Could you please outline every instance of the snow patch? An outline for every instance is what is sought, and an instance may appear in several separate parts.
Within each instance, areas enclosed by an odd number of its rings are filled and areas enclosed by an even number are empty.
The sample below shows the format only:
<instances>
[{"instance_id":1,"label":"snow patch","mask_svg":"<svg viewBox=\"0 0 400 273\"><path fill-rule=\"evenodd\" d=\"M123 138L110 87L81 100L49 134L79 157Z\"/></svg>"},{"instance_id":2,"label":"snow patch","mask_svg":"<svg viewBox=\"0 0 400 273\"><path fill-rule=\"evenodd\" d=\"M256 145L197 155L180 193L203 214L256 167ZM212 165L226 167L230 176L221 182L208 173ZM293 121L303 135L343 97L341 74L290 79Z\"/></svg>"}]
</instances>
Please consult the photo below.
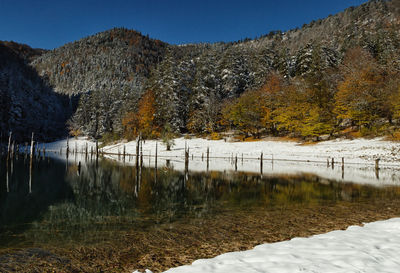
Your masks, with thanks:
<instances>
[{"instance_id":1,"label":"snow patch","mask_svg":"<svg viewBox=\"0 0 400 273\"><path fill-rule=\"evenodd\" d=\"M168 273L201 273L205 272L212 273L249 273L254 272L277 273L318 272L343 273L351 273L400 272L400 262L398 255L400 248L400 218L393 219L365 224L364 226L350 226L346 231L340 230L305 238L295 238L289 241L258 245L253 250L226 253L211 259L200 259L189 265L182 266L164 271ZM150 269L145 272L150 273Z\"/></svg>"}]
</instances>

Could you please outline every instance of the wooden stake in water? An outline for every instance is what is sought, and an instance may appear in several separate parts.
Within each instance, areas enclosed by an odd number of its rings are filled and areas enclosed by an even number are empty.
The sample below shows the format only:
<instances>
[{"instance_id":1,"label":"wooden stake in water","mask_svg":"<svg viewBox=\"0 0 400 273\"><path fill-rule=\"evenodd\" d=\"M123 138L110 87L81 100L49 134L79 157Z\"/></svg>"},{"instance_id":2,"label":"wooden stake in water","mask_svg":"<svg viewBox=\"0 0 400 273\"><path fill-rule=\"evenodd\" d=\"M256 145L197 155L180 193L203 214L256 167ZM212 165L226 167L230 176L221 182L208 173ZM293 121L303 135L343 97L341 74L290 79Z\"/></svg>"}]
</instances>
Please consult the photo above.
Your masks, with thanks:
<instances>
[{"instance_id":1,"label":"wooden stake in water","mask_svg":"<svg viewBox=\"0 0 400 273\"><path fill-rule=\"evenodd\" d=\"M263 173L263 154L261 151L260 160L260 172L262 176Z\"/></svg>"},{"instance_id":2,"label":"wooden stake in water","mask_svg":"<svg viewBox=\"0 0 400 273\"><path fill-rule=\"evenodd\" d=\"M140 144L140 163L142 169L143 166L143 141L141 141Z\"/></svg>"},{"instance_id":3,"label":"wooden stake in water","mask_svg":"<svg viewBox=\"0 0 400 273\"><path fill-rule=\"evenodd\" d=\"M124 144L123 149L123 162L125 162L126 151L126 147Z\"/></svg>"},{"instance_id":4,"label":"wooden stake in water","mask_svg":"<svg viewBox=\"0 0 400 273\"><path fill-rule=\"evenodd\" d=\"M136 148L136 166L139 166L139 160L140 144L140 136L137 137Z\"/></svg>"},{"instance_id":5,"label":"wooden stake in water","mask_svg":"<svg viewBox=\"0 0 400 273\"><path fill-rule=\"evenodd\" d=\"M237 171L237 164L238 160L237 155L236 153L235 160L235 171Z\"/></svg>"},{"instance_id":6,"label":"wooden stake in water","mask_svg":"<svg viewBox=\"0 0 400 273\"><path fill-rule=\"evenodd\" d=\"M380 158L379 158L375 160L375 169L378 170L379 170L379 164Z\"/></svg>"},{"instance_id":7,"label":"wooden stake in water","mask_svg":"<svg viewBox=\"0 0 400 273\"><path fill-rule=\"evenodd\" d=\"M331 161L332 169L334 169L334 158L332 158Z\"/></svg>"},{"instance_id":8,"label":"wooden stake in water","mask_svg":"<svg viewBox=\"0 0 400 273\"><path fill-rule=\"evenodd\" d=\"M157 169L157 164L158 150L158 143L156 142L155 157L155 169Z\"/></svg>"},{"instance_id":9,"label":"wooden stake in water","mask_svg":"<svg viewBox=\"0 0 400 273\"><path fill-rule=\"evenodd\" d=\"M13 141L11 147L11 159L15 158L14 157L15 151L15 141Z\"/></svg>"},{"instance_id":10,"label":"wooden stake in water","mask_svg":"<svg viewBox=\"0 0 400 273\"><path fill-rule=\"evenodd\" d=\"M66 157L68 160L69 154L69 137L67 137L67 142L66 153Z\"/></svg>"},{"instance_id":11,"label":"wooden stake in water","mask_svg":"<svg viewBox=\"0 0 400 273\"><path fill-rule=\"evenodd\" d=\"M96 165L98 162L99 153L98 144L98 140L96 140Z\"/></svg>"},{"instance_id":12,"label":"wooden stake in water","mask_svg":"<svg viewBox=\"0 0 400 273\"><path fill-rule=\"evenodd\" d=\"M86 141L85 146L85 161L89 160L88 159L88 144Z\"/></svg>"},{"instance_id":13,"label":"wooden stake in water","mask_svg":"<svg viewBox=\"0 0 400 273\"><path fill-rule=\"evenodd\" d=\"M43 149L43 159L45 159L46 153L45 145L44 142L42 147Z\"/></svg>"},{"instance_id":14,"label":"wooden stake in water","mask_svg":"<svg viewBox=\"0 0 400 273\"><path fill-rule=\"evenodd\" d=\"M209 169L209 147L207 147L207 172Z\"/></svg>"},{"instance_id":15,"label":"wooden stake in water","mask_svg":"<svg viewBox=\"0 0 400 273\"><path fill-rule=\"evenodd\" d=\"M32 191L32 168L33 164L34 148L34 133L32 132L30 152L30 165L29 169L30 167L29 184L29 193L33 192Z\"/></svg>"},{"instance_id":16,"label":"wooden stake in water","mask_svg":"<svg viewBox=\"0 0 400 273\"><path fill-rule=\"evenodd\" d=\"M189 148L186 148L185 146L185 175L186 175L188 171L189 161Z\"/></svg>"},{"instance_id":17,"label":"wooden stake in water","mask_svg":"<svg viewBox=\"0 0 400 273\"><path fill-rule=\"evenodd\" d=\"M11 147L11 143L12 131L10 131L9 136L8 145L7 160L7 162L10 158L11 150L10 151Z\"/></svg>"},{"instance_id":18,"label":"wooden stake in water","mask_svg":"<svg viewBox=\"0 0 400 273\"><path fill-rule=\"evenodd\" d=\"M379 168L380 170L379 165L380 158L377 158L375 161L375 170L376 178L379 179Z\"/></svg>"}]
</instances>

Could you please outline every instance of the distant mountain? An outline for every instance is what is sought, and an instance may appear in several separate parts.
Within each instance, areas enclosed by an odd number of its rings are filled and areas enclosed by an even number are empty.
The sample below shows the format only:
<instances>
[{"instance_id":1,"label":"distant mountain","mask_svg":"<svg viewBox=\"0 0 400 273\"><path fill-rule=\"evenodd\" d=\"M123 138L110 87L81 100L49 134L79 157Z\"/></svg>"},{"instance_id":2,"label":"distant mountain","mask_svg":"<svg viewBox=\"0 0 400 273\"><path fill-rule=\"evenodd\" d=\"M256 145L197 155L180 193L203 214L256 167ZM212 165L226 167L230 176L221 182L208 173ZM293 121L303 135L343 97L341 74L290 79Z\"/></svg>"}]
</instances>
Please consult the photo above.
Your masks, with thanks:
<instances>
[{"instance_id":1,"label":"distant mountain","mask_svg":"<svg viewBox=\"0 0 400 273\"><path fill-rule=\"evenodd\" d=\"M159 126L168 123L176 132L184 132L194 125L199 132L214 125L222 103L227 99L237 97L245 91L259 88L264 84L268 75L272 72L279 72L288 80L298 77L307 77L319 73L327 73L340 65L347 50L359 46L367 50L383 65L388 64L400 71L400 1L372 0L358 7L349 8L340 13L305 24L302 28L291 30L287 32L275 31L256 39L246 39L238 42L207 44L207 43L176 46L152 39L132 30L117 28L91 36L50 51L34 50L26 46L16 44L8 45L3 51L3 55L9 54L20 63L29 62L31 68L21 65L17 73L2 73L3 83L18 74L22 77L35 71L38 84L33 90L45 90L46 96L38 95L40 97L58 97L52 91L72 98L68 111L58 114L62 116L71 111L75 112L69 123L71 128L82 133L97 137L107 133L122 133L121 119L127 112L136 110L138 101L145 90L151 89L155 93L157 107L156 118ZM61 107L55 106L53 110L66 111ZM74 104L74 98L79 99L78 105Z\"/></svg>"},{"instance_id":2,"label":"distant mountain","mask_svg":"<svg viewBox=\"0 0 400 273\"><path fill-rule=\"evenodd\" d=\"M32 61L34 59L39 56L48 51L49 50L31 48L29 45L17 43L12 41L0 41L0 45L6 47L20 57L28 62Z\"/></svg>"}]
</instances>

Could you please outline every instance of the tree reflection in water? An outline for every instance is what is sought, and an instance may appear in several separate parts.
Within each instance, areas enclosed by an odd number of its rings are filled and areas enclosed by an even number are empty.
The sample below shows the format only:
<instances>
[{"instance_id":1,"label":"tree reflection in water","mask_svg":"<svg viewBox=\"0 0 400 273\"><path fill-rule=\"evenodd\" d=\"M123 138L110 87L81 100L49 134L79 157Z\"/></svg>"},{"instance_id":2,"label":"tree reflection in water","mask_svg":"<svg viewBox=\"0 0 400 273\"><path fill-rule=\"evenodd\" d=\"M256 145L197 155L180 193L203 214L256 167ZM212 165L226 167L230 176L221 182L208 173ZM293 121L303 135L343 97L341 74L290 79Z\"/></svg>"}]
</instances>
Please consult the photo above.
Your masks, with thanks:
<instances>
[{"instance_id":1,"label":"tree reflection in water","mask_svg":"<svg viewBox=\"0 0 400 273\"><path fill-rule=\"evenodd\" d=\"M166 167L157 170L146 168L141 169L141 175L137 177L137 169L133 166L127 166L106 160L95 161L82 164L78 173L79 162L71 164L66 169L65 162L54 160L35 161L33 170L32 193L28 193L29 165L24 159L14 161L14 171L9 180L10 193L6 189L6 176L4 159L0 163L0 246L37 246L42 244L61 245L68 243L77 244L90 244L103 241L120 239L119 232L126 230L145 229L159 224L171 222L184 218L194 218L211 217L222 211L232 210L267 209L290 209L294 207L305 207L323 203L354 202L368 202L372 200L400 196L399 188L393 187L382 188L352 184L338 183L310 175L292 175L273 177L237 172L200 172L185 174Z\"/></svg>"}]
</instances>

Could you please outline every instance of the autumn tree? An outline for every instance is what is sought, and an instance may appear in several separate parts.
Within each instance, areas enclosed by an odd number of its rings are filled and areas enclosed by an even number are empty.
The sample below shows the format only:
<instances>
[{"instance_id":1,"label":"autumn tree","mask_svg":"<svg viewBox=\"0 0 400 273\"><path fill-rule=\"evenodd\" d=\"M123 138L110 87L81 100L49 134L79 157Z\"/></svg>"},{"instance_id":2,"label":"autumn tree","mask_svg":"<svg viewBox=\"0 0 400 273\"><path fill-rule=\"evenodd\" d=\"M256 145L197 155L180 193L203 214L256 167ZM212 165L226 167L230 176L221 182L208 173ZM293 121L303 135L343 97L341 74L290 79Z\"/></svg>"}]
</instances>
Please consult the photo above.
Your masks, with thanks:
<instances>
[{"instance_id":1,"label":"autumn tree","mask_svg":"<svg viewBox=\"0 0 400 273\"><path fill-rule=\"evenodd\" d=\"M389 90L385 88L386 74L369 53L360 48L355 48L347 52L345 59L341 68L343 76L343 80L338 84L338 91L335 97L335 112L339 119L349 119L360 128L363 127L369 129L380 119L384 119L391 121L393 115L390 100L390 95Z\"/></svg>"},{"instance_id":2,"label":"autumn tree","mask_svg":"<svg viewBox=\"0 0 400 273\"><path fill-rule=\"evenodd\" d=\"M251 135L256 137L260 137L260 131L266 127L265 121L269 115L270 110L266 108L261 99L261 95L259 91L248 91L241 95L237 100L232 103L226 105L223 110L223 114L224 118L245 134L247 136Z\"/></svg>"},{"instance_id":3,"label":"autumn tree","mask_svg":"<svg viewBox=\"0 0 400 273\"><path fill-rule=\"evenodd\" d=\"M151 90L147 90L143 95L139 101L138 106L137 112L127 112L122 120L122 122L124 129L124 134L127 139L132 139L140 133L142 133L142 136L146 138L153 138L159 136L159 132L158 128L155 123L155 114L156 110L155 103L155 98L154 94Z\"/></svg>"},{"instance_id":4,"label":"autumn tree","mask_svg":"<svg viewBox=\"0 0 400 273\"><path fill-rule=\"evenodd\" d=\"M124 137L129 140L131 140L135 138L138 134L139 130L138 131L139 127L138 117L136 113L134 112L127 112L122 119L122 123L124 130Z\"/></svg>"},{"instance_id":5,"label":"autumn tree","mask_svg":"<svg viewBox=\"0 0 400 273\"><path fill-rule=\"evenodd\" d=\"M137 111L139 129L144 137L150 137L152 138L158 136L158 129L154 121L156 111L155 104L155 98L154 94L152 90L148 90L142 97L139 102L138 113Z\"/></svg>"}]
</instances>

